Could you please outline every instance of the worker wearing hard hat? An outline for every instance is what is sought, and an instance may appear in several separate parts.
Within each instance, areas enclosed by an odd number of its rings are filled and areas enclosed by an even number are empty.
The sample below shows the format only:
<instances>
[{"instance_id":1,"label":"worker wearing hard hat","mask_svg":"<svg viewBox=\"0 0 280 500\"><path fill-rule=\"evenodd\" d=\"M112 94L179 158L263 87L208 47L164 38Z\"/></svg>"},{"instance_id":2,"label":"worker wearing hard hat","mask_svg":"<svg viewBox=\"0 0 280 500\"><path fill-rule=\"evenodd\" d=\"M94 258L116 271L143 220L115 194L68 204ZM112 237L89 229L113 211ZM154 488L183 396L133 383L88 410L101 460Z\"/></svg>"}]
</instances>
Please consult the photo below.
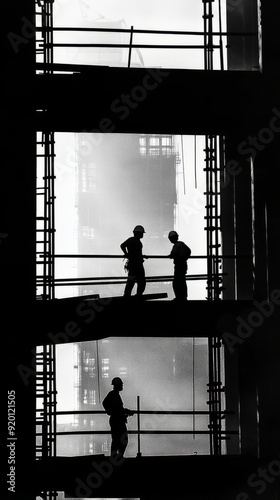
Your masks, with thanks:
<instances>
[{"instance_id":1,"label":"worker wearing hard hat","mask_svg":"<svg viewBox=\"0 0 280 500\"><path fill-rule=\"evenodd\" d=\"M142 254L142 250L143 246L141 241L140 241L143 237L145 230L143 226L137 224L133 231L133 236L129 238L120 245L126 259L128 259L126 266L128 273L128 277L124 292L124 297L130 297L135 283L137 283L137 287L136 296L142 296L146 286L146 282L144 266L143 267L144 257Z\"/></svg>"},{"instance_id":2,"label":"worker wearing hard hat","mask_svg":"<svg viewBox=\"0 0 280 500\"><path fill-rule=\"evenodd\" d=\"M175 300L178 301L186 300L188 295L187 290L186 279L187 265L187 261L191 254L191 250L183 241L179 241L179 234L175 231L170 231L168 235L169 240L173 245L171 252L169 257L173 259L174 263L174 269L173 288L175 296Z\"/></svg>"},{"instance_id":3,"label":"worker wearing hard hat","mask_svg":"<svg viewBox=\"0 0 280 500\"><path fill-rule=\"evenodd\" d=\"M119 392L123 390L123 382L121 378L115 376L111 383L113 386L113 390L110 391L102 402L102 404L107 414L110 415L109 424L110 422L112 440L111 445L111 456L117 455L119 456L123 456L128 443L128 436L126 424L127 422L127 417L134 415L134 412L128 409L123 407L123 403Z\"/></svg>"}]
</instances>

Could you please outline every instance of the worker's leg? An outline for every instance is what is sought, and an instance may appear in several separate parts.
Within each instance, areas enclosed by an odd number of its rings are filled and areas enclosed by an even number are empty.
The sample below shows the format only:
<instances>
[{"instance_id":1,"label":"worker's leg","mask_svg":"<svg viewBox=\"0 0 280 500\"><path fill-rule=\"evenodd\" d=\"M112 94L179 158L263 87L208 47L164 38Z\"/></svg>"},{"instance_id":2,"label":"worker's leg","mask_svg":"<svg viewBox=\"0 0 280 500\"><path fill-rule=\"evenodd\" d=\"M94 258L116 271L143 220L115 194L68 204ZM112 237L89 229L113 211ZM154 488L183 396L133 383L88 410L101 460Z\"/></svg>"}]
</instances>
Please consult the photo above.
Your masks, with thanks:
<instances>
[{"instance_id":1,"label":"worker's leg","mask_svg":"<svg viewBox=\"0 0 280 500\"><path fill-rule=\"evenodd\" d=\"M136 276L137 284L137 294L138 296L143 294L146 287L146 284L145 271L143 266L141 266L137 272L137 278Z\"/></svg>"},{"instance_id":2,"label":"worker's leg","mask_svg":"<svg viewBox=\"0 0 280 500\"><path fill-rule=\"evenodd\" d=\"M111 429L111 434L112 438L111 445L111 456L115 456L116 454L121 455L123 456L128 443L128 438L127 429L125 425L114 425Z\"/></svg>"},{"instance_id":3,"label":"worker's leg","mask_svg":"<svg viewBox=\"0 0 280 500\"><path fill-rule=\"evenodd\" d=\"M130 271L129 271L127 280L124 292L124 296L131 296L132 291L137 279L135 273Z\"/></svg>"},{"instance_id":4,"label":"worker's leg","mask_svg":"<svg viewBox=\"0 0 280 500\"><path fill-rule=\"evenodd\" d=\"M118 431L117 433L115 429L112 429L111 432L111 439L112 437L111 444L111 456L115 455L118 453L119 449L119 436Z\"/></svg>"},{"instance_id":5,"label":"worker's leg","mask_svg":"<svg viewBox=\"0 0 280 500\"><path fill-rule=\"evenodd\" d=\"M119 454L123 456L127 447L128 443L128 435L126 425L122 430L120 438L119 449Z\"/></svg>"},{"instance_id":6,"label":"worker's leg","mask_svg":"<svg viewBox=\"0 0 280 500\"><path fill-rule=\"evenodd\" d=\"M187 289L185 273L186 273L186 267L184 266L175 266L174 271L174 273L173 288L176 299L180 300L184 300L187 299Z\"/></svg>"}]
</instances>

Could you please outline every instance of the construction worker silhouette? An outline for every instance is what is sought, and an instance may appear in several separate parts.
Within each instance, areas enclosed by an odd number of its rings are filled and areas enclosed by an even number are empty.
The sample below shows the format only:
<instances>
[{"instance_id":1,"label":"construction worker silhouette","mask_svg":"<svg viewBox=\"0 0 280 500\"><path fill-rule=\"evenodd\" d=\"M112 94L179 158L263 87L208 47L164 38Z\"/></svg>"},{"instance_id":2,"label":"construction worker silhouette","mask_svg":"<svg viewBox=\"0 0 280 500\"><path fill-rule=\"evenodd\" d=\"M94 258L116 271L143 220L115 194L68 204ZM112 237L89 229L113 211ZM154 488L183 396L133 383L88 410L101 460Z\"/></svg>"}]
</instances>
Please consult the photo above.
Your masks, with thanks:
<instances>
[{"instance_id":1,"label":"construction worker silhouette","mask_svg":"<svg viewBox=\"0 0 280 500\"><path fill-rule=\"evenodd\" d=\"M135 283L137 283L137 287L136 296L142 296L146 286L145 270L143 264L144 260L144 256L142 254L142 250L143 246L140 240L142 239L145 232L144 227L138 224L133 231L133 236L129 238L120 245L121 248L124 253L124 255L128 260L126 267L128 271L128 277L124 292L124 297L130 297Z\"/></svg>"},{"instance_id":2,"label":"construction worker silhouette","mask_svg":"<svg viewBox=\"0 0 280 500\"><path fill-rule=\"evenodd\" d=\"M123 456L128 443L128 437L126 424L127 422L127 417L134 415L134 412L128 409L123 407L123 403L119 392L123 390L123 382L121 378L115 377L112 381L113 389L107 395L103 401L102 404L107 414L110 415L109 423L111 428L111 434L112 438L111 447L111 456L116 456L116 454L119 456Z\"/></svg>"},{"instance_id":3,"label":"construction worker silhouette","mask_svg":"<svg viewBox=\"0 0 280 500\"><path fill-rule=\"evenodd\" d=\"M179 301L186 300L188 295L187 291L186 278L185 276L187 271L187 261L191 254L190 248L183 242L179 240L179 234L175 231L169 231L168 237L173 246L169 257L173 259L174 265L174 269L173 288L175 296L174 300Z\"/></svg>"}]
</instances>

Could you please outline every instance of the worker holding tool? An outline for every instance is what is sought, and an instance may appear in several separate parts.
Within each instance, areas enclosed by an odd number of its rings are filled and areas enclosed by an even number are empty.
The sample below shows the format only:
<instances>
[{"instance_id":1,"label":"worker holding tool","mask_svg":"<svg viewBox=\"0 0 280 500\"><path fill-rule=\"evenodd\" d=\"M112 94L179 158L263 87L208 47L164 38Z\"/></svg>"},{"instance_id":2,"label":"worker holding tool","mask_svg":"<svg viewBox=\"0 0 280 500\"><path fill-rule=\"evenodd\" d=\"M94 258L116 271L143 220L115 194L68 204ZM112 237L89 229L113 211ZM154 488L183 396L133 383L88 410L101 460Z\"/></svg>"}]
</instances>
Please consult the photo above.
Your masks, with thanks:
<instances>
[{"instance_id":1,"label":"worker holding tool","mask_svg":"<svg viewBox=\"0 0 280 500\"><path fill-rule=\"evenodd\" d=\"M169 257L173 259L174 265L174 269L173 288L175 296L174 300L179 301L186 300L188 295L187 290L186 279L187 265L187 261L191 254L191 250L183 241L179 241L179 234L175 231L170 231L168 235L169 240L173 245L171 252Z\"/></svg>"},{"instance_id":2,"label":"worker holding tool","mask_svg":"<svg viewBox=\"0 0 280 500\"><path fill-rule=\"evenodd\" d=\"M139 298L142 296L146 286L145 270L143 264L145 256L143 256L142 251L143 246L141 240L145 232L144 227L140 225L136 225L133 231L133 236L129 238L120 245L121 248L127 261L125 268L128 272L128 277L124 292L124 297L130 297L134 286L137 282L137 287L136 294Z\"/></svg>"}]
</instances>

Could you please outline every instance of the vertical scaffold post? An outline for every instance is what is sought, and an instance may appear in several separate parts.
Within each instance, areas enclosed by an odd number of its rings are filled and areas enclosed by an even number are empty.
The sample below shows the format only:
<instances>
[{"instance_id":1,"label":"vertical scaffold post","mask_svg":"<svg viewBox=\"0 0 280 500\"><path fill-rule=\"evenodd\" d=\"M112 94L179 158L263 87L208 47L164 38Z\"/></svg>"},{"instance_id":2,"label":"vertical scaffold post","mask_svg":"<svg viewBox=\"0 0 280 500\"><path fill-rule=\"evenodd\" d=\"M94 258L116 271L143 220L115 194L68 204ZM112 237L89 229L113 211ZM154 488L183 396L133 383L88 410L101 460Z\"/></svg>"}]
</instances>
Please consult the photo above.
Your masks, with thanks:
<instances>
[{"instance_id":1,"label":"vertical scaffold post","mask_svg":"<svg viewBox=\"0 0 280 500\"><path fill-rule=\"evenodd\" d=\"M129 47L128 62L128 68L130 68L131 62L132 45L133 39L133 26L131 26L130 39Z\"/></svg>"},{"instance_id":2,"label":"vertical scaffold post","mask_svg":"<svg viewBox=\"0 0 280 500\"><path fill-rule=\"evenodd\" d=\"M137 457L141 457L140 439L140 396L137 396L137 438L138 448Z\"/></svg>"}]
</instances>

